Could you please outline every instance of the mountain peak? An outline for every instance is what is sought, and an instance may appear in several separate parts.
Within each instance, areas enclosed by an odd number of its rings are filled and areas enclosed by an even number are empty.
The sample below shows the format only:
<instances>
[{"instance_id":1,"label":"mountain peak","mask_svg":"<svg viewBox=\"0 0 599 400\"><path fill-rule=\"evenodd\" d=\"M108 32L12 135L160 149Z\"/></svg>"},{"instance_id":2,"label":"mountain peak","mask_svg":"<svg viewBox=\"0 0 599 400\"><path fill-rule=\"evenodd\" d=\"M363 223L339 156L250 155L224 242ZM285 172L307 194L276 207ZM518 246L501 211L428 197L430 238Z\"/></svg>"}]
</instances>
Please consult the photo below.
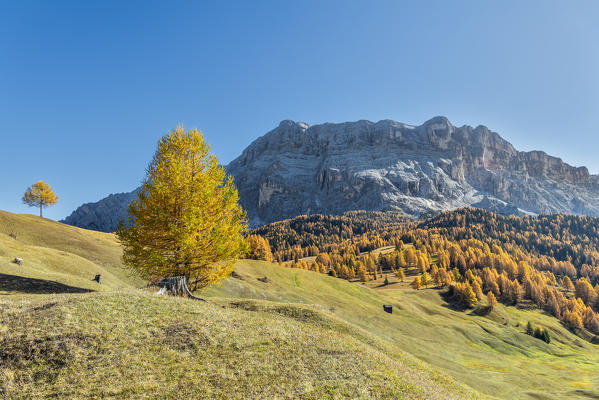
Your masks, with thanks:
<instances>
[{"instance_id":1,"label":"mountain peak","mask_svg":"<svg viewBox=\"0 0 599 400\"><path fill-rule=\"evenodd\" d=\"M304 122L299 121L297 122L287 119L283 120L279 123L278 128L282 128L299 127L305 129L309 128L309 125Z\"/></svg>"},{"instance_id":2,"label":"mountain peak","mask_svg":"<svg viewBox=\"0 0 599 400\"><path fill-rule=\"evenodd\" d=\"M416 217L426 212L448 210L469 206L485 208L504 213L567 213L599 216L599 177L590 175L585 167L575 168L540 151L520 152L496 133L481 125L454 127L446 117L437 116L416 127L390 120L325 123L311 126L305 123L285 119L274 129L257 139L226 167L238 188L241 204L248 214L252 226L310 213L339 214L351 210L398 210ZM108 231L116 229L117 216L125 216L127 203L132 197L121 195L95 203L84 205L64 221L77 226Z\"/></svg>"},{"instance_id":3,"label":"mountain peak","mask_svg":"<svg viewBox=\"0 0 599 400\"><path fill-rule=\"evenodd\" d=\"M443 116L436 116L432 118L423 123L424 126L438 125L442 125L448 127L453 127L448 118L447 118Z\"/></svg>"},{"instance_id":4,"label":"mountain peak","mask_svg":"<svg viewBox=\"0 0 599 400\"><path fill-rule=\"evenodd\" d=\"M599 215L599 205L593 200L599 196L598 178L584 174L585 170L572 167L553 157L517 151L511 144L483 125L455 127L445 116L437 116L416 127L389 120L328 123L303 127L304 135L288 135L288 129L297 130L297 123L287 123L284 130L273 136L267 135L246 150L243 155L229 164L227 170L235 179L243 206L247 211L253 226L308 213L338 214L350 210L399 210L414 216L430 211L448 210L466 206L492 207L503 212L511 210L534 214L554 212Z\"/></svg>"}]
</instances>

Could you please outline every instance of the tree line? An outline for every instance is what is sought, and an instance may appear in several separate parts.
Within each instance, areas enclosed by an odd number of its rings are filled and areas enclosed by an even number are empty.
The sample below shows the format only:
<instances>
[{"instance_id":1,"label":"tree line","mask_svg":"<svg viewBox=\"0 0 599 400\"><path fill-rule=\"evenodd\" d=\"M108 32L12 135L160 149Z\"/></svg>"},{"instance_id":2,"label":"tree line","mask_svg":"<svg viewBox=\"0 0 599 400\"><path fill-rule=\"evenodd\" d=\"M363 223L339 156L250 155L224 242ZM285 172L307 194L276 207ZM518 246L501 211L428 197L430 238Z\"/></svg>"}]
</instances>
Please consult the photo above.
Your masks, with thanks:
<instances>
[{"instance_id":1,"label":"tree line","mask_svg":"<svg viewBox=\"0 0 599 400\"><path fill-rule=\"evenodd\" d=\"M455 301L466 307L471 307L482 301L492 306L499 301L510 306L527 300L559 318L570 328L584 328L599 335L599 288L597 262L599 243L599 222L596 218L557 215L553 216L529 217L500 216L486 211L474 209L463 209L452 212L443 213L424 222L412 222L396 214L387 226L389 219L377 221L377 213L354 212L339 216L305 216L265 226L254 232L272 247L272 259L289 267L307 269L349 280L369 281L391 273L404 280L407 274L416 275L411 284L414 289L431 286L448 288ZM364 224L364 218L372 219L368 226ZM386 247L386 251L372 251ZM330 227L332 236L326 235Z\"/></svg>"}]
</instances>

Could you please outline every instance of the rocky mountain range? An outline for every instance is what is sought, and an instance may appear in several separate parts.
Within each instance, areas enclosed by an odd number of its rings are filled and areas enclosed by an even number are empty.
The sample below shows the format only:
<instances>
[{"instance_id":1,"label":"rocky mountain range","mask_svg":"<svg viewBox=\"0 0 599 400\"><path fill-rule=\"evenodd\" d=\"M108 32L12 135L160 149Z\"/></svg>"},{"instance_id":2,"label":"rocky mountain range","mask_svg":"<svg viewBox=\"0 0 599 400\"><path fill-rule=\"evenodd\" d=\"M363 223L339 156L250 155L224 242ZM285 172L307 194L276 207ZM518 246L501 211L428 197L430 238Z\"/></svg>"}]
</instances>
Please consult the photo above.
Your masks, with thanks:
<instances>
[{"instance_id":1,"label":"rocky mountain range","mask_svg":"<svg viewBox=\"0 0 599 400\"><path fill-rule=\"evenodd\" d=\"M541 151L520 152L498 134L483 126L474 127L469 126L455 127L445 117L436 117L419 126L413 126L390 120L375 122L363 121L314 125L286 120L276 128L256 140L225 168L233 176L239 191L241 204L247 212L252 227L302 214L316 213L336 214L351 210L398 210L412 216L467 206L478 207L505 214L567 213L599 216L599 176L590 174L585 167L574 167ZM134 196L134 192L110 196L96 203L88 203L75 210L64 222L81 227L111 232L124 216L126 205Z\"/></svg>"},{"instance_id":2,"label":"rocky mountain range","mask_svg":"<svg viewBox=\"0 0 599 400\"><path fill-rule=\"evenodd\" d=\"M60 222L88 229L106 232L112 232L116 231L120 221L126 221L128 204L137 197L138 188L131 192L111 194L97 202L83 204L74 211L66 218Z\"/></svg>"}]
</instances>

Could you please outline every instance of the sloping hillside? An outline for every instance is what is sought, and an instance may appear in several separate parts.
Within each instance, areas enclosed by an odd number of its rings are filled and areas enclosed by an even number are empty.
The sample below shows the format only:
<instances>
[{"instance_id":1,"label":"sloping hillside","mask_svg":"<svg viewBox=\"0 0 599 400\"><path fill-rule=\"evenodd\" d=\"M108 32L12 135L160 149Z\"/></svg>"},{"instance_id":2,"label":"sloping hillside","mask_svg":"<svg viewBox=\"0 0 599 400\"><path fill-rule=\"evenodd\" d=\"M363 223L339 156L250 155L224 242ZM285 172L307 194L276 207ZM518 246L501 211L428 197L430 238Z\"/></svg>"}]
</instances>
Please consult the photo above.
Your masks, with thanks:
<instances>
[{"instance_id":1,"label":"sloping hillside","mask_svg":"<svg viewBox=\"0 0 599 400\"><path fill-rule=\"evenodd\" d=\"M286 398L317 399L361 398L366 399L463 399L480 397L414 359L394 346L315 307L255 301L219 301L224 307L184 299L163 297L139 291L54 296L51 300L0 302L0 398L126 398L263 399Z\"/></svg>"},{"instance_id":2,"label":"sloping hillside","mask_svg":"<svg viewBox=\"0 0 599 400\"><path fill-rule=\"evenodd\" d=\"M333 315L327 306L280 303L239 299L219 299L210 304L183 299L163 297L133 287L144 284L141 280L128 274L120 262L121 250L113 235L88 231L32 216L0 212L0 397L5 398L207 398L299 398L310 399L333 398L393 398L426 399L479 398L479 394L430 368L393 345ZM102 285L91 281L96 272L103 275ZM15 256L24 259L22 267L12 263Z\"/></svg>"},{"instance_id":3,"label":"sloping hillside","mask_svg":"<svg viewBox=\"0 0 599 400\"><path fill-rule=\"evenodd\" d=\"M518 308L500 305L490 312L483 307L468 311L456 310L437 289L415 290L391 277L389 285L383 285L381 279L363 285L309 271L285 268L262 261L238 261L234 275L219 286L210 287L202 293L211 303L161 297L133 287L144 285L140 279L129 276L120 263L120 249L113 235L87 231L31 216L0 213L0 397L15 398L158 398L414 398L587 399L599 397L599 348L566 329L557 319L524 303ZM550 345L524 333L528 320L551 331ZM98 272L105 276L101 286L90 280ZM382 304L393 304L392 315L382 311ZM21 267L9 261L21 256L25 263Z\"/></svg>"},{"instance_id":4,"label":"sloping hillside","mask_svg":"<svg viewBox=\"0 0 599 400\"><path fill-rule=\"evenodd\" d=\"M0 293L39 293L78 292L88 290L110 290L138 285L143 282L124 268L120 259L122 251L114 235L81 229L31 215L18 215L0 211ZM97 273L102 275L102 284L91 281ZM23 259L23 266L12 263L16 256Z\"/></svg>"},{"instance_id":5,"label":"sloping hillside","mask_svg":"<svg viewBox=\"0 0 599 400\"><path fill-rule=\"evenodd\" d=\"M381 280L368 283L371 287L303 270L282 268L276 265L258 261L243 261L236 266L236 277L229 278L221 286L208 289L206 295L213 297L260 299L282 302L314 304L324 307L339 317L418 357L443 372L489 396L506 399L598 398L599 394L599 373L596 367L599 362L599 346L593 345L570 332L555 318L533 307L527 309L499 306L487 315L483 309L466 312L454 309L443 299L441 291L434 289L414 291L405 283L393 283L384 287ZM549 345L524 333L528 321L541 325L551 332L552 340ZM394 313L390 315L382 311L382 304L394 304ZM256 279L268 277L267 283Z\"/></svg>"}]
</instances>

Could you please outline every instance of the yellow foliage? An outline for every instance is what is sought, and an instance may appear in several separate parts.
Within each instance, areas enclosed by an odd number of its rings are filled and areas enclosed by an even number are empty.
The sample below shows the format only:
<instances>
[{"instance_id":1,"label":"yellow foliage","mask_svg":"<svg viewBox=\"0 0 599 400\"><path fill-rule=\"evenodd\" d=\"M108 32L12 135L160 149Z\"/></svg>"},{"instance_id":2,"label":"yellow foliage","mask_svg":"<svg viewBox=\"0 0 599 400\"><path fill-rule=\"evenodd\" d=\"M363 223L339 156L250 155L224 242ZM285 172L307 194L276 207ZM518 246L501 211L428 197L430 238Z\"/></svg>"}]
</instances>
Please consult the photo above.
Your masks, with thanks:
<instances>
[{"instance_id":1,"label":"yellow foliage","mask_svg":"<svg viewBox=\"0 0 599 400\"><path fill-rule=\"evenodd\" d=\"M42 208L52 205L57 203L58 198L51 189L50 185L42 181L38 181L27 189L25 193L22 198L22 201L26 204L33 207L40 207L40 217L42 217Z\"/></svg>"},{"instance_id":2,"label":"yellow foliage","mask_svg":"<svg viewBox=\"0 0 599 400\"><path fill-rule=\"evenodd\" d=\"M422 286L422 284L420 276L416 276L414 280L411 284L411 287L414 289L419 290Z\"/></svg>"},{"instance_id":3,"label":"yellow foliage","mask_svg":"<svg viewBox=\"0 0 599 400\"><path fill-rule=\"evenodd\" d=\"M498 304L497 300L493 292L489 291L487 294L487 297L488 305L492 308L496 307Z\"/></svg>"},{"instance_id":4,"label":"yellow foliage","mask_svg":"<svg viewBox=\"0 0 599 400\"><path fill-rule=\"evenodd\" d=\"M397 278L400 279L401 282L403 282L405 278L405 273L404 268L402 268L400 267L395 273Z\"/></svg>"},{"instance_id":5,"label":"yellow foliage","mask_svg":"<svg viewBox=\"0 0 599 400\"><path fill-rule=\"evenodd\" d=\"M470 308L474 306L477 302L477 297L472 287L468 282L460 283L459 282L454 285L453 294L456 299L465 306Z\"/></svg>"},{"instance_id":6,"label":"yellow foliage","mask_svg":"<svg viewBox=\"0 0 599 400\"><path fill-rule=\"evenodd\" d=\"M180 125L159 141L157 150L147 170L146 177L136 200L129 205L129 226L120 225L117 235L124 248L123 261L147 278L170 276L186 276L191 289L201 288L225 278L230 274L234 259L246 254L246 242L243 236L247 228L246 216L238 203L238 194L231 178L227 176L198 130L185 131Z\"/></svg>"},{"instance_id":7,"label":"yellow foliage","mask_svg":"<svg viewBox=\"0 0 599 400\"><path fill-rule=\"evenodd\" d=\"M267 240L261 236L256 234L253 234L248 236L247 240L249 249L247 256L250 259L272 261L273 259L271 248Z\"/></svg>"},{"instance_id":8,"label":"yellow foliage","mask_svg":"<svg viewBox=\"0 0 599 400\"><path fill-rule=\"evenodd\" d=\"M421 284L425 286L426 287L432 283L432 279L430 275L426 272L424 272L421 277Z\"/></svg>"}]
</instances>

